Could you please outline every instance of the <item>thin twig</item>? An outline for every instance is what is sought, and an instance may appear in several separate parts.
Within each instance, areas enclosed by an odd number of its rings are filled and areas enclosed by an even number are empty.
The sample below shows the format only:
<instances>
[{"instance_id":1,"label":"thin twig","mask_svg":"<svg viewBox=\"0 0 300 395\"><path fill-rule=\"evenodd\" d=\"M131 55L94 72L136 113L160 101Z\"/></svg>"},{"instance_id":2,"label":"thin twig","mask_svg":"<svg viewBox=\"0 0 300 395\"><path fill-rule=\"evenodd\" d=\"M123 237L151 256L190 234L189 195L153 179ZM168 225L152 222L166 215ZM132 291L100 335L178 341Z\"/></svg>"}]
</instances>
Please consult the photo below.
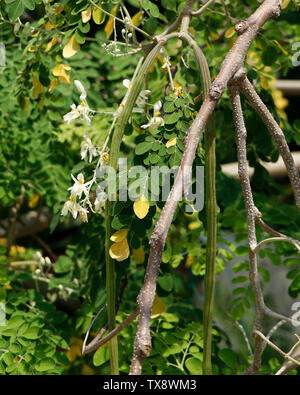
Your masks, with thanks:
<instances>
[{"instance_id":1,"label":"thin twig","mask_svg":"<svg viewBox=\"0 0 300 395\"><path fill-rule=\"evenodd\" d=\"M253 354L252 347L251 347L249 339L244 328L241 324L241 323L236 320L234 320L235 324L238 328L242 334L246 344L247 348L249 352L249 356L250 354L251 358L253 358Z\"/></svg>"},{"instance_id":2,"label":"thin twig","mask_svg":"<svg viewBox=\"0 0 300 395\"><path fill-rule=\"evenodd\" d=\"M279 241L288 242L294 245L298 250L300 253L300 249L299 242L285 236L283 237L274 237L265 239L258 243L254 250L255 253L259 253L258 252L262 246L266 244L266 243Z\"/></svg>"},{"instance_id":3,"label":"thin twig","mask_svg":"<svg viewBox=\"0 0 300 395\"><path fill-rule=\"evenodd\" d=\"M255 333L259 336L269 345L281 355L285 358L289 360L295 364L296 366L300 366L300 362L295 359L288 354L290 353L286 353L283 351L266 337L259 331L255 329Z\"/></svg>"},{"instance_id":4,"label":"thin twig","mask_svg":"<svg viewBox=\"0 0 300 395\"><path fill-rule=\"evenodd\" d=\"M199 17L215 0L208 0L207 3L204 4L199 10L195 11L194 11L190 14L194 17Z\"/></svg>"}]
</instances>

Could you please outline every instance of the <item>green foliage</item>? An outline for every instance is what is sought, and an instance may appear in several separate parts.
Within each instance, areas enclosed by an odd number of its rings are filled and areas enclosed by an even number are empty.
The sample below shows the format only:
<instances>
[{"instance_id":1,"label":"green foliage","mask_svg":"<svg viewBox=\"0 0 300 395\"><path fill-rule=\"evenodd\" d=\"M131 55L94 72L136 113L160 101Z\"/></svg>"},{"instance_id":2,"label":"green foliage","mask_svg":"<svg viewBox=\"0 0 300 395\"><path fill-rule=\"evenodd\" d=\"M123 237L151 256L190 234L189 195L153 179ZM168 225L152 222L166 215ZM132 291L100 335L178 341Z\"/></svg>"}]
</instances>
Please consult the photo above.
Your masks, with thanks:
<instances>
[{"instance_id":1,"label":"green foliage","mask_svg":"<svg viewBox=\"0 0 300 395\"><path fill-rule=\"evenodd\" d=\"M77 176L81 171L87 180L91 178L98 158L80 160L80 149L83 137L87 131L95 147L102 147L112 123L111 113L116 112L127 91L122 84L123 79L131 79L142 51L130 56L114 56L102 44L110 45L115 35L106 33L110 17L101 11L84 22L81 13L87 11L91 3L87 0L73 1L7 0L0 3L0 41L6 45L6 65L0 67L0 210L1 228L0 253L0 301L5 304L7 325L0 328L0 374L109 374L108 347L99 348L93 356L81 357L82 340L94 316L106 302L104 251L105 231L103 213L89 214L87 223L60 216L62 207L67 198L72 175ZM116 264L117 285L124 276L128 281L117 318L119 324L135 307L149 254L149 239L164 204L162 190L165 174L157 180L145 179L153 166L179 166L184 148L184 138L203 100L201 77L192 49L172 39L151 67L145 79L145 89L151 90L147 103L131 115L121 146L121 156L127 158L128 168L139 165L147 169L137 194L153 191L158 198L155 202L148 194L149 212L140 220L134 212L133 201L115 201L111 206L112 230L128 229L129 258ZM205 275L206 237L206 220L204 212L187 214L185 201L180 203L173 220L162 257L157 292L168 311L151 320L152 351L144 366L144 374L201 374L203 354L202 309L194 300ZM218 228L217 275L232 267L232 294L230 310L233 319L246 323L250 310L254 311L254 297L248 281L249 269L245 212L239 183L221 173L221 164L236 161L236 147L230 102L226 92L215 111L217 138L217 170ZM268 22L252 44L246 62L247 74L268 107L283 127L288 143L296 150L300 143L300 120L289 115L271 82L278 75L285 77L291 72L292 45L300 36L295 6L292 0L278 20ZM248 134L247 143L249 163L255 170L252 180L255 201L266 223L296 239L300 238L300 221L298 211L293 205L291 188L272 179L260 162L277 162L278 151L266 128L243 97L242 102ZM220 2L192 21L190 31L206 56L212 77L216 77L222 61L236 38L236 33L226 35L233 21L244 19L257 8L257 1L226 1L227 14ZM300 270L295 248L286 242L264 245L257 258L268 263L259 269L261 284L272 283L272 267L284 266L290 284L287 291L292 298L298 298L300 291ZM176 19L185 4L180 0L131 0L123 2L132 16L142 11L138 27L152 36L160 33ZM250 364L232 346L231 334L216 326L213 335L213 370L215 374L239 374ZM81 104L73 80L80 80L88 93L87 104L98 113L92 115L92 124L88 127L80 120L68 125L62 121L72 103ZM121 332L119 348L121 373L128 374L137 324L136 320ZM153 104L160 100L162 104L160 116L164 119L164 126L141 129L153 117ZM281 361L267 353L261 372L268 374L275 373ZM118 21L116 38L124 43L119 47L121 55L136 48L131 38L126 45ZM17 232L11 241L10 253L6 249L9 229L17 203ZM193 171L193 188L196 182L195 166L204 165L205 155L201 139L196 155ZM164 67L166 53L176 70L173 78L176 88L173 93L168 72ZM79 48L72 56L64 57L64 50L74 36ZM107 315L104 311L94 323L93 334L106 324ZM111 13L121 2L107 0L100 3L102 8ZM45 255L52 255L50 264L42 264L35 254L42 247ZM140 249L144 255L143 262L137 260L133 251ZM259 241L268 235L257 229ZM136 31L137 40L142 41L145 36ZM234 243L229 241L228 232L235 235ZM134 186L135 178L130 178L129 187Z\"/></svg>"}]
</instances>

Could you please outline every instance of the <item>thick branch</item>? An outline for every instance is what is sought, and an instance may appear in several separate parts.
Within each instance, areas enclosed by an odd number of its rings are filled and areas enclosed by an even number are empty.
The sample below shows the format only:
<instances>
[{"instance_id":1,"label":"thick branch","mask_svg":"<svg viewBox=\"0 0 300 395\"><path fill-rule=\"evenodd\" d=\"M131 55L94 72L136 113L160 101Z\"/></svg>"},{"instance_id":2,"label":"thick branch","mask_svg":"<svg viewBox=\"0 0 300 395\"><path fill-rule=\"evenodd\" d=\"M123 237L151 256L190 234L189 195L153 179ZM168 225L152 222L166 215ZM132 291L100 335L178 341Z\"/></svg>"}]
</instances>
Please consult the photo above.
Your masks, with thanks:
<instances>
[{"instance_id":1,"label":"thick branch","mask_svg":"<svg viewBox=\"0 0 300 395\"><path fill-rule=\"evenodd\" d=\"M256 209L253 199L249 177L248 166L246 151L246 140L247 132L245 126L240 100L239 91L237 85L231 85L229 88L237 137L237 150L239 175L242 187L247 218L248 232L249 256L250 267L249 270L249 276L252 286L255 298L256 308L256 314L254 326L254 333L261 330L264 316L264 302L259 280L257 265L257 260L255 250L257 244L255 227ZM263 340L256 334L255 339L254 353L250 369L250 373L256 373L260 367L261 356L263 351Z\"/></svg>"}]
</instances>

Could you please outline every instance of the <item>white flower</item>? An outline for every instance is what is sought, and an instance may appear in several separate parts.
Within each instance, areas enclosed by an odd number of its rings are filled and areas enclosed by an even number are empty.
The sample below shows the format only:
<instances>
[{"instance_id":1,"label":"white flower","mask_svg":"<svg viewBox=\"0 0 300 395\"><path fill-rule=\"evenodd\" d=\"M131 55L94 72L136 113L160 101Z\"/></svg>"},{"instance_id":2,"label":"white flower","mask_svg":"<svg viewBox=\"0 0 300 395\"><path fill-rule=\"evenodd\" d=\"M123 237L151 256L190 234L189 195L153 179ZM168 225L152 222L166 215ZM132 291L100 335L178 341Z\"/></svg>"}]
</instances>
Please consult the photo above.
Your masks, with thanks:
<instances>
[{"instance_id":1,"label":"white flower","mask_svg":"<svg viewBox=\"0 0 300 395\"><path fill-rule=\"evenodd\" d=\"M64 205L62 209L61 215L65 216L69 213L67 212L71 212L72 215L75 220L77 217L79 204L76 202L76 198L75 197L71 195L69 199Z\"/></svg>"},{"instance_id":2,"label":"white flower","mask_svg":"<svg viewBox=\"0 0 300 395\"><path fill-rule=\"evenodd\" d=\"M80 114L75 104L73 104L70 106L72 110L69 113L65 114L63 118L66 123L69 124L75 119L80 117Z\"/></svg>"},{"instance_id":3,"label":"white flower","mask_svg":"<svg viewBox=\"0 0 300 395\"><path fill-rule=\"evenodd\" d=\"M87 95L87 93L84 88L82 84L79 80L74 80L74 83L79 92L81 93L80 98L81 101L86 101Z\"/></svg>"},{"instance_id":4,"label":"white flower","mask_svg":"<svg viewBox=\"0 0 300 395\"><path fill-rule=\"evenodd\" d=\"M77 177L77 179L71 174L73 181L74 179L74 185L71 187L67 189L71 191L71 196L75 197L76 199L77 195L80 199L81 197L83 192L86 195L84 196L88 196L88 191L86 187L92 182L90 181L84 184L84 177L82 173L80 173Z\"/></svg>"},{"instance_id":5,"label":"white flower","mask_svg":"<svg viewBox=\"0 0 300 395\"><path fill-rule=\"evenodd\" d=\"M79 205L80 204L76 202L76 196L75 198L72 194L67 202L65 202L65 203L62 210L61 215L66 216L68 213L69 212L71 213L74 219L76 220L78 213L83 222L87 222L87 218L88 210Z\"/></svg>"},{"instance_id":6,"label":"white flower","mask_svg":"<svg viewBox=\"0 0 300 395\"><path fill-rule=\"evenodd\" d=\"M123 84L127 89L131 89L132 87L131 81L129 79L125 79L124 81L123 79Z\"/></svg>"},{"instance_id":7,"label":"white flower","mask_svg":"<svg viewBox=\"0 0 300 395\"><path fill-rule=\"evenodd\" d=\"M83 161L89 152L89 162L91 162L93 158L93 156L97 156L98 154L96 147L93 145L91 140L87 134L85 134L84 137L84 139L81 144L81 158Z\"/></svg>"},{"instance_id":8,"label":"white flower","mask_svg":"<svg viewBox=\"0 0 300 395\"><path fill-rule=\"evenodd\" d=\"M101 155L100 162L100 166L102 166L108 163L109 159L109 155L108 152L103 152Z\"/></svg>"},{"instance_id":9,"label":"white flower","mask_svg":"<svg viewBox=\"0 0 300 395\"><path fill-rule=\"evenodd\" d=\"M81 103L77 107L74 103L69 107L71 107L71 111L66 114L65 114L63 118L66 123L69 124L74 120L78 118L81 118L87 121L88 126L91 122L91 118L90 120L89 114L94 112L94 110L90 109L86 100L87 96L87 94L82 84L79 80L75 80L74 83L78 90L81 94L80 97Z\"/></svg>"},{"instance_id":10,"label":"white flower","mask_svg":"<svg viewBox=\"0 0 300 395\"><path fill-rule=\"evenodd\" d=\"M96 193L96 199L94 203L96 213L97 212L99 212L104 208L107 197L107 194L104 192L102 188L98 187Z\"/></svg>"},{"instance_id":11,"label":"white flower","mask_svg":"<svg viewBox=\"0 0 300 395\"><path fill-rule=\"evenodd\" d=\"M162 117L158 116L160 115L160 111L159 110L161 109L162 105L161 101L159 101L154 104L153 115L154 116L150 119L149 123L143 125L140 127L144 129L149 128L150 132L154 129L160 126L162 126L164 125L164 121Z\"/></svg>"}]
</instances>

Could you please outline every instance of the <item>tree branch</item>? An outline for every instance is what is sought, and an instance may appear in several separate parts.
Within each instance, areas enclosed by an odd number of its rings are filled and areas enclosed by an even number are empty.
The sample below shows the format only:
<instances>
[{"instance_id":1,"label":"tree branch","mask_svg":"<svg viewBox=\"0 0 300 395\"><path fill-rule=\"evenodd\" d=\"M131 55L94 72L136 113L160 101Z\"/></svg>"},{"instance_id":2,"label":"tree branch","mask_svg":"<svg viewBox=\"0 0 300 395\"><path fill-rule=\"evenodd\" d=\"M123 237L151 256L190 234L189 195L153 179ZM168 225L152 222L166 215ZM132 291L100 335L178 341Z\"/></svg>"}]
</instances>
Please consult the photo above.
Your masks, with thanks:
<instances>
[{"instance_id":1,"label":"tree branch","mask_svg":"<svg viewBox=\"0 0 300 395\"><path fill-rule=\"evenodd\" d=\"M248 100L250 104L259 115L267 127L274 140L277 145L281 155L284 161L293 190L297 207L298 207L300 211L300 180L299 173L292 156L287 143L283 132L279 126L276 122L268 109L262 101L256 92L254 88L246 76L244 75L239 81L239 85L241 90Z\"/></svg>"},{"instance_id":2,"label":"tree branch","mask_svg":"<svg viewBox=\"0 0 300 395\"><path fill-rule=\"evenodd\" d=\"M215 0L208 0L207 3L204 4L199 10L195 11L194 11L190 14L194 17L199 17Z\"/></svg>"},{"instance_id":3,"label":"tree branch","mask_svg":"<svg viewBox=\"0 0 300 395\"><path fill-rule=\"evenodd\" d=\"M257 244L255 227L256 209L253 199L248 170L248 165L246 151L246 142L247 132L245 126L240 100L238 85L230 85L229 88L237 137L238 169L242 187L247 218L249 255L250 269L249 276L252 286L255 298L256 309L256 313L253 333L262 329L264 313L264 302L259 280L256 255L255 250ZM255 336L254 354L252 360L252 364L248 373L256 373L260 367L261 356L263 351L263 342L261 338L257 336Z\"/></svg>"},{"instance_id":4,"label":"tree branch","mask_svg":"<svg viewBox=\"0 0 300 395\"><path fill-rule=\"evenodd\" d=\"M185 180L189 179L190 171L201 134L218 101L222 95L230 79L243 65L245 56L252 42L261 26L269 19L273 17L277 17L280 13L281 0L266 0L248 19L237 24L235 28L240 35L226 57L221 66L220 72L211 86L207 95L196 117L188 131L185 141L185 148L182 157L181 164L174 183L157 223L152 233L150 240L150 252L145 277L144 284L140 292L137 300L140 311L139 323L134 345L134 352L130 372L130 374L135 375L141 373L143 361L145 357L149 356L151 349L150 320L151 312L155 294L157 278L166 237L174 215L178 202L182 195ZM255 365L259 366L260 362L260 345L256 354L259 358L256 358ZM255 227L255 214L251 219ZM254 283L257 287L257 278L253 278ZM260 323L258 319L257 328L260 328ZM259 302L259 308L261 308L261 299Z\"/></svg>"}]
</instances>

